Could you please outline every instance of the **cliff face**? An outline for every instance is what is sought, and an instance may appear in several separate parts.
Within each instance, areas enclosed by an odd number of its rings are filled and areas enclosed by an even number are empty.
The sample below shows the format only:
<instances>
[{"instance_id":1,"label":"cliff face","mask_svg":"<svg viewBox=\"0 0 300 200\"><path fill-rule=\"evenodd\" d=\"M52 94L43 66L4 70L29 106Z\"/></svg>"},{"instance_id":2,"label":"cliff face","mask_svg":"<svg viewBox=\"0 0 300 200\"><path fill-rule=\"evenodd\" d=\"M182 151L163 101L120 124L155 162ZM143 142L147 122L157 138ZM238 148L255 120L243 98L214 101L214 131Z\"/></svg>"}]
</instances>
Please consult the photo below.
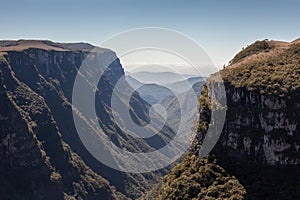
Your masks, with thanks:
<instances>
[{"instance_id":1,"label":"cliff face","mask_svg":"<svg viewBox=\"0 0 300 200\"><path fill-rule=\"evenodd\" d=\"M235 176L248 194L240 199L297 199L300 195L298 191L300 184L299 174L300 156L300 106L299 102L300 96L300 46L299 41L289 43L272 41L258 41L237 54L226 68L220 71L224 82L227 100L227 109L225 123L220 138L208 158L214 160L230 174ZM191 152L198 156L209 126L212 124L211 118L212 112L210 95L213 93L205 85L199 100L199 113L194 123L190 144ZM173 191L180 193L186 191L173 187ZM164 185L161 194L166 195L164 191L169 186ZM215 82L214 75L209 80L211 84ZM176 180L185 177L181 174ZM173 180L170 174L166 177ZM221 193L216 197L220 197L225 193ZM230 193L231 189L223 192ZM184 169L189 170L190 165ZM172 195L171 191L167 195ZM183 163L179 165L187 165Z\"/></svg>"},{"instance_id":2,"label":"cliff face","mask_svg":"<svg viewBox=\"0 0 300 200\"><path fill-rule=\"evenodd\" d=\"M236 88L230 84L226 84L226 92L228 109L225 124L220 138L218 144L215 148L215 152L223 155L227 155L237 160L242 159L248 159L261 164L272 165L298 165L300 160L299 149L300 145L299 134L299 111L300 105L298 101L299 97L298 93L291 93L284 97L261 94L254 91L249 91L245 88ZM206 129L199 129L204 122L209 122L210 114L210 109L201 109L200 114L193 129L191 144L191 151L198 152L205 137Z\"/></svg>"},{"instance_id":3,"label":"cliff face","mask_svg":"<svg viewBox=\"0 0 300 200\"><path fill-rule=\"evenodd\" d=\"M300 73L298 52L300 48L300 45L296 43L286 44L284 49L275 42L262 41L261 43L257 42L238 54L233 60L234 62L220 73L223 75L226 90L227 104L228 109L227 111L225 124L218 144L215 148L216 154L225 154L237 160L242 159L248 159L260 164L273 165L297 165L300 161L300 139L299 135L300 117L299 112L300 106L299 99L300 95L299 90L299 73ZM205 131L200 131L196 129L193 134L195 138L192 144L198 144L202 142L197 139L205 137ZM257 52L252 52L248 55L245 52L257 48ZM210 110L201 109L200 116L204 114ZM266 54L263 58L259 58L259 54ZM203 121L204 115L197 120ZM248 56L240 56L244 54Z\"/></svg>"},{"instance_id":4,"label":"cliff face","mask_svg":"<svg viewBox=\"0 0 300 200\"><path fill-rule=\"evenodd\" d=\"M81 43L77 44L63 44L46 41L4 41L0 43L1 69L1 103L3 107L12 110L1 110L2 114L0 119L3 126L1 133L3 154L7 157L8 161L3 159L3 167L8 168L5 174L19 175L19 171L9 167L8 162L18 162L17 166L21 168L23 162L28 162L32 165L45 165L44 174L45 178L54 171L61 183L53 185L54 190L60 189L62 192L50 194L61 194L65 193L76 198L91 199L101 194L103 199L112 199L119 195L109 186L108 181L120 191L130 197L135 198L139 196L158 179L157 173L141 174L126 174L110 168L102 164L89 153L82 143L78 135L73 121L72 108L72 94L73 84L79 68L84 60L94 47L90 45ZM118 146L134 152L148 151L163 146L174 134L172 130L165 126L159 135L143 140L136 139L125 133L121 128L117 126L113 119L110 99L114 86L124 73L119 60L111 50L98 48L93 54L103 65L110 64L98 84L95 102L98 122L109 138ZM130 101L131 114L137 123L145 124L149 122L148 112L150 105L143 101L135 92ZM39 183L34 176L25 183L33 195L37 189L27 182ZM122 79L124 88L123 95L130 94L132 88ZM91 129L90 120L83 116L81 121L87 129ZM19 190L13 185L7 185L18 194ZM45 152L44 159L41 157L44 153L30 154L31 151ZM127 107L122 99L118 99L121 106ZM22 148L12 147L11 144L22 145ZM97 73L98 68L94 68L91 73ZM48 167L46 158L51 159ZM111 63L107 63L112 58L116 60ZM25 150L23 154L15 149ZM12 184L14 184L13 178L9 177ZM89 75L85 79L89 84ZM39 176L40 180L44 181L43 176ZM43 188L43 183L37 185ZM22 129L17 128L23 124ZM11 129L16 131L8 131Z\"/></svg>"},{"instance_id":5,"label":"cliff face","mask_svg":"<svg viewBox=\"0 0 300 200\"><path fill-rule=\"evenodd\" d=\"M299 153L300 142L299 131L300 117L299 113L300 105L297 100L300 96L299 93L292 93L284 97L265 95L254 92L250 92L243 88L236 88L227 86L228 107L227 118L220 142L221 146L220 150L236 159L247 158L261 164L274 165L298 165L300 162L300 151Z\"/></svg>"},{"instance_id":6,"label":"cliff face","mask_svg":"<svg viewBox=\"0 0 300 200\"><path fill-rule=\"evenodd\" d=\"M63 139L52 114L43 97L31 90L28 86L17 79L8 62L1 56L1 84L0 89L1 93L0 100L1 107L0 114L0 135L1 139L0 148L0 155L1 159L0 170L0 180L1 184L0 195L2 199L99 199L101 196L109 199L123 198L121 195L117 194L107 181L98 175L89 168L77 154L73 152Z\"/></svg>"}]
</instances>

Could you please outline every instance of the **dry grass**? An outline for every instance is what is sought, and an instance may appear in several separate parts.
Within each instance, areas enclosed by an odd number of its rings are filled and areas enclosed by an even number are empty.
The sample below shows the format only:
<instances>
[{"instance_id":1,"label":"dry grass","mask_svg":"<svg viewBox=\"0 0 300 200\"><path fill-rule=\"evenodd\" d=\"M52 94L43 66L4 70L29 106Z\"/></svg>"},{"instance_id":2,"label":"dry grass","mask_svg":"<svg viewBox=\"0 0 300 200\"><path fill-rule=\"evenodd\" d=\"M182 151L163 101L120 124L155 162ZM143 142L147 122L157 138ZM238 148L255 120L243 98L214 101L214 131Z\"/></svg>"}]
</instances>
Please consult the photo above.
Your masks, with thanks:
<instances>
[{"instance_id":1,"label":"dry grass","mask_svg":"<svg viewBox=\"0 0 300 200\"><path fill-rule=\"evenodd\" d=\"M295 40L291 42L291 43L295 44L300 43L300 38L299 38Z\"/></svg>"},{"instance_id":2,"label":"dry grass","mask_svg":"<svg viewBox=\"0 0 300 200\"><path fill-rule=\"evenodd\" d=\"M269 41L270 49L269 51L265 51L253 54L246 57L235 63L228 66L230 68L234 68L246 65L250 65L256 62L259 62L266 61L275 57L282 53L289 48L292 44L300 42L300 39L299 39L292 42L274 41Z\"/></svg>"},{"instance_id":3,"label":"dry grass","mask_svg":"<svg viewBox=\"0 0 300 200\"><path fill-rule=\"evenodd\" d=\"M43 41L35 40L24 40L16 42L16 45L3 46L0 46L0 55L2 55L6 53L4 52L11 51L22 51L31 48L35 48L47 50L64 51L69 51L67 50L62 48L51 46L47 44L46 45Z\"/></svg>"},{"instance_id":4,"label":"dry grass","mask_svg":"<svg viewBox=\"0 0 300 200\"><path fill-rule=\"evenodd\" d=\"M221 71L224 81L232 85L237 88L243 87L249 91L256 91L261 94L270 95L278 95L282 97L288 94L290 95L298 91L300 87L300 65L299 67L300 59L300 40L288 43L287 42L265 41L259 41L249 46L235 56L231 65Z\"/></svg>"}]
</instances>

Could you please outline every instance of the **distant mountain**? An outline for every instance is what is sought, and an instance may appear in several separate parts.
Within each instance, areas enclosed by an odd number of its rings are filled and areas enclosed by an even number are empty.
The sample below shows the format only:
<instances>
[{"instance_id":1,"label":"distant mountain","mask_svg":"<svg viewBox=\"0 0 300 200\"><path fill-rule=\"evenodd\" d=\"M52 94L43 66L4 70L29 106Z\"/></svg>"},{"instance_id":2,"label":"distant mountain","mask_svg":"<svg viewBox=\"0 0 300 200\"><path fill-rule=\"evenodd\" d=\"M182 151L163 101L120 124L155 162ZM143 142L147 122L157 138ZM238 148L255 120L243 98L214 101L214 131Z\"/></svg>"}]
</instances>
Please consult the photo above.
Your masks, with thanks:
<instances>
[{"instance_id":1,"label":"distant mountain","mask_svg":"<svg viewBox=\"0 0 300 200\"><path fill-rule=\"evenodd\" d=\"M146 84L139 81L134 78L130 75L126 75L126 79L129 84L138 92L139 92L140 96L150 104L154 104L164 100L165 98L170 97L176 96L177 94L184 93L191 89L196 84L203 85L204 81L204 78L199 77L195 77L187 78L186 80L170 83L164 86L157 84ZM154 73L158 75L161 73ZM201 93L198 90L199 94Z\"/></svg>"},{"instance_id":2,"label":"distant mountain","mask_svg":"<svg viewBox=\"0 0 300 200\"><path fill-rule=\"evenodd\" d=\"M162 86L155 84L146 84L140 87L136 90L143 99L149 103L152 104L158 103L160 101L170 96L174 96L174 93L169 89L163 86Z\"/></svg>"},{"instance_id":3,"label":"distant mountain","mask_svg":"<svg viewBox=\"0 0 300 200\"><path fill-rule=\"evenodd\" d=\"M129 85L135 90L144 85L146 83L143 83L134 78L130 75L125 75L125 78Z\"/></svg>"},{"instance_id":4,"label":"distant mountain","mask_svg":"<svg viewBox=\"0 0 300 200\"><path fill-rule=\"evenodd\" d=\"M129 75L127 75L126 78L127 82L132 85L144 100L151 104L159 104L164 107L167 113L168 117L168 124L173 130L177 130L180 123L184 124L183 125L182 129L188 132L190 131L185 124L187 124L194 120L196 113L193 113L194 107L191 105L194 105L193 100L193 95L196 95L199 99L204 83L204 78L198 77L191 77L184 81L175 82L170 84L168 84L168 88L157 84L144 84L138 81ZM185 110L186 115L182 116L182 109L186 109ZM174 94L169 88L173 88Z\"/></svg>"},{"instance_id":5,"label":"distant mountain","mask_svg":"<svg viewBox=\"0 0 300 200\"><path fill-rule=\"evenodd\" d=\"M205 78L201 77L190 77L185 80L171 83L170 83L165 86L169 88L173 91L176 91L178 93L182 93L186 92L191 89L194 85L194 84L199 83L203 83L205 82Z\"/></svg>"},{"instance_id":6,"label":"distant mountain","mask_svg":"<svg viewBox=\"0 0 300 200\"><path fill-rule=\"evenodd\" d=\"M184 74L179 74L172 72L155 72L143 71L141 72L134 73L126 72L126 73L135 79L143 83L155 83L161 85L166 85L175 82L183 81L187 79L188 78L194 77L196 75Z\"/></svg>"}]
</instances>

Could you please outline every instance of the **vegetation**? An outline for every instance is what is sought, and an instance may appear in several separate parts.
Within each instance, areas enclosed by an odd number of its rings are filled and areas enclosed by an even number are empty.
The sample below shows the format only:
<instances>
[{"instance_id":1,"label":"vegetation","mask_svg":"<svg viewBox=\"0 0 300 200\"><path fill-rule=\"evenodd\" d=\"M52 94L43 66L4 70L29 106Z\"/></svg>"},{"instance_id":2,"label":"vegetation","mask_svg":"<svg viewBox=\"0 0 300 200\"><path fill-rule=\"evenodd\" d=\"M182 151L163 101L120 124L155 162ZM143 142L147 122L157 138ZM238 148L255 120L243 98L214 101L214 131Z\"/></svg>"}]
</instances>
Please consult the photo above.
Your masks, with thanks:
<instances>
[{"instance_id":1,"label":"vegetation","mask_svg":"<svg viewBox=\"0 0 300 200\"><path fill-rule=\"evenodd\" d=\"M202 91L201 92L201 96L199 98L198 103L200 110L211 110L211 101L208 95L208 90L207 85L203 85Z\"/></svg>"},{"instance_id":2,"label":"vegetation","mask_svg":"<svg viewBox=\"0 0 300 200\"><path fill-rule=\"evenodd\" d=\"M208 95L208 89L206 84L205 83L201 92L201 95L198 101L199 111L201 114L199 118L197 130L198 135L205 135L208 129L211 117L211 115L212 103L210 98ZM200 148L201 150L201 145L199 139L199 138L192 139L197 141L194 141L192 149L194 149L194 152L199 153Z\"/></svg>"},{"instance_id":3,"label":"vegetation","mask_svg":"<svg viewBox=\"0 0 300 200\"><path fill-rule=\"evenodd\" d=\"M246 191L236 178L227 173L223 168L216 164L215 160L207 158L201 158L197 156L192 154L188 154L182 162L172 169L170 173L164 178L164 184L161 190L160 190L158 199L162 200L165 199L179 199L183 200L200 199L224 199L237 200L246 198Z\"/></svg>"},{"instance_id":4,"label":"vegetation","mask_svg":"<svg viewBox=\"0 0 300 200\"><path fill-rule=\"evenodd\" d=\"M277 95L283 97L288 93L292 93L300 90L300 44L291 44L289 48L278 55L271 57L266 60L255 60L251 62L246 62L240 66L234 67L229 67L221 71L223 77L225 82L229 83L238 88L243 87L250 91L256 91L261 94L270 95ZM255 43L244 50L235 57L231 63L235 63L245 56L256 51L260 49L265 49L268 43L267 41L261 41Z\"/></svg>"},{"instance_id":5,"label":"vegetation","mask_svg":"<svg viewBox=\"0 0 300 200\"><path fill-rule=\"evenodd\" d=\"M2 65L5 61L5 59L1 54L0 56L0 62Z\"/></svg>"},{"instance_id":6,"label":"vegetation","mask_svg":"<svg viewBox=\"0 0 300 200\"><path fill-rule=\"evenodd\" d=\"M238 154L244 150L231 151L230 147L219 148L217 145L213 151L216 160L212 159L212 154L207 158L200 158L192 154L188 154L182 163L178 164L164 179L164 183L159 192L158 199L269 199L298 199L300 195L298 189L300 184L299 179L299 175L300 171L297 166L271 166L260 163L261 159L258 155L253 155L255 161L238 157ZM286 99L287 105L282 112L287 114L290 119L299 119L298 115L293 111L297 107L294 102L298 102L300 89L300 44L285 44L284 48L278 50L274 42L265 41L258 41L244 49L234 57L229 66L221 71L225 84L226 90L236 89L240 89L246 93L251 92L273 97L278 96ZM200 116L197 122L197 135L193 139L195 147L191 148L196 155L198 153L201 143L201 136L205 135L210 122L210 112L212 104L208 95L208 91L205 85L198 101ZM271 112L275 110L268 108L263 109L258 105L246 105L241 102L229 102L226 120L231 122L240 116L243 119L247 117L256 120L257 115ZM262 128L245 125L236 128L228 126L231 133L235 133L252 138L252 143L259 143L265 132ZM297 136L287 136L286 131L280 131L276 130L271 133L272 137L277 137L297 142ZM294 157L298 158L298 153L294 150L289 149L285 152L289 158ZM243 149L243 144L237 144L242 146Z\"/></svg>"},{"instance_id":7,"label":"vegetation","mask_svg":"<svg viewBox=\"0 0 300 200\"><path fill-rule=\"evenodd\" d=\"M223 155L220 161L219 158L217 163L223 167L229 173L234 175L239 181L247 191L247 199L254 200L260 199L269 200L283 200L281 199L290 200L299 199L300 193L299 189L300 185L299 177L300 175L299 165L291 166L269 166L258 163L255 164L247 159L241 159L237 161L233 162L227 162L232 159Z\"/></svg>"},{"instance_id":8,"label":"vegetation","mask_svg":"<svg viewBox=\"0 0 300 200\"><path fill-rule=\"evenodd\" d=\"M262 52L268 52L271 48L271 47L267 40L262 40L264 41L257 41L253 44L247 47L237 54L230 62L230 64L233 64L238 62L244 58L250 55L256 54Z\"/></svg>"}]
</instances>

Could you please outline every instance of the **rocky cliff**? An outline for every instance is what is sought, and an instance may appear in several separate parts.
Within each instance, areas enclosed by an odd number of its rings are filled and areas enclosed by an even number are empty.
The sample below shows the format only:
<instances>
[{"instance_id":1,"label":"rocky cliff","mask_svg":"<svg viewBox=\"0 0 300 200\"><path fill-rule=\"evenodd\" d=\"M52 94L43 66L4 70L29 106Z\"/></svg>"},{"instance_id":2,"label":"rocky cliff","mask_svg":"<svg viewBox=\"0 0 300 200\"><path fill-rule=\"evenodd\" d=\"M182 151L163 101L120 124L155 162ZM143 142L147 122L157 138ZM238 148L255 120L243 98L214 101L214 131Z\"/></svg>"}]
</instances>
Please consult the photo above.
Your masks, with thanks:
<instances>
[{"instance_id":1,"label":"rocky cliff","mask_svg":"<svg viewBox=\"0 0 300 200\"><path fill-rule=\"evenodd\" d=\"M11 66L4 57L1 57L0 65L1 69L0 103L1 107L0 114L0 135L1 139L0 148L0 156L1 160L0 169L0 177L1 186L0 193L1 199L98 199L102 197L109 199L117 199L126 197L116 192L109 184L109 182L91 170L85 163L69 146L63 139L52 112L47 105L44 98L36 93L18 79L13 71Z\"/></svg>"},{"instance_id":2,"label":"rocky cliff","mask_svg":"<svg viewBox=\"0 0 300 200\"><path fill-rule=\"evenodd\" d=\"M118 146L134 152L150 151L165 145L174 134L172 130L166 126L155 136L144 140L136 139L125 133L123 129L117 126L113 119L110 98L115 84L125 73L115 53L108 49L96 48L91 45L83 43L71 44L54 43L49 41L30 41L22 40L20 41L0 41L1 71L1 113L0 117L1 123L1 185L5 186L0 188L1 194L8 191L17 197L28 199L56 199L74 197L78 199L95 199L101 197L105 199L124 198L119 193L114 191L112 184L119 191L131 198L137 198L158 179L158 175L164 171L146 174L135 174L123 173L105 166L93 157L83 145L78 135L73 121L72 108L72 92L74 81L80 66L89 53L94 49L93 54L102 63L115 59L108 66L98 84L95 99L96 103L97 121L100 125L109 139ZM141 99L135 92L131 98L129 108L132 116L138 124L147 124L149 120L148 112L151 106ZM91 130L90 120L78 112L84 127ZM123 80L123 94L131 94L131 87ZM119 105L127 107L122 99L118 99ZM89 76L84 79L89 83ZM95 69L94 74L99 69Z\"/></svg>"},{"instance_id":3,"label":"rocky cliff","mask_svg":"<svg viewBox=\"0 0 300 200\"><path fill-rule=\"evenodd\" d=\"M298 165L300 156L299 150L300 140L299 133L300 127L299 103L300 91L300 70L299 65L300 59L299 54L300 48L300 44L296 42L292 43L284 43L272 41L259 41L246 48L236 56L228 67L221 72L225 84L228 110L224 128L216 150L233 157L238 160L243 158L252 160L261 164L272 165ZM199 131L196 135L203 134ZM256 51L249 51L256 48ZM244 56L240 55L247 54Z\"/></svg>"},{"instance_id":4,"label":"rocky cliff","mask_svg":"<svg viewBox=\"0 0 300 200\"><path fill-rule=\"evenodd\" d=\"M296 199L300 197L298 190L300 184L299 171L300 159L300 113L300 106L299 102L300 96L300 47L299 40L290 43L264 40L266 41L258 41L244 49L234 57L228 66L220 72L224 81L227 100L227 110L224 128L216 145L208 157L237 179L242 185L246 192L246 196L238 196L230 195L230 199ZM191 143L191 151L198 156L208 128L211 123L211 91L205 86L199 101L199 111L192 134ZM175 191L182 192L181 197L190 193L179 188L171 190L165 185L160 194L167 197ZM220 198L223 194L232 194L232 189L228 188L213 197ZM212 194L198 191L205 197L199 199L210 199ZM216 181L220 180L215 175L207 175ZM189 165L184 162L179 165L188 165L185 170L190 170ZM216 82L213 75L209 81L213 83ZM179 175L176 180L180 180L184 175ZM170 178L174 181L172 177L168 175L166 185ZM208 179L203 177L200 182Z\"/></svg>"}]
</instances>

